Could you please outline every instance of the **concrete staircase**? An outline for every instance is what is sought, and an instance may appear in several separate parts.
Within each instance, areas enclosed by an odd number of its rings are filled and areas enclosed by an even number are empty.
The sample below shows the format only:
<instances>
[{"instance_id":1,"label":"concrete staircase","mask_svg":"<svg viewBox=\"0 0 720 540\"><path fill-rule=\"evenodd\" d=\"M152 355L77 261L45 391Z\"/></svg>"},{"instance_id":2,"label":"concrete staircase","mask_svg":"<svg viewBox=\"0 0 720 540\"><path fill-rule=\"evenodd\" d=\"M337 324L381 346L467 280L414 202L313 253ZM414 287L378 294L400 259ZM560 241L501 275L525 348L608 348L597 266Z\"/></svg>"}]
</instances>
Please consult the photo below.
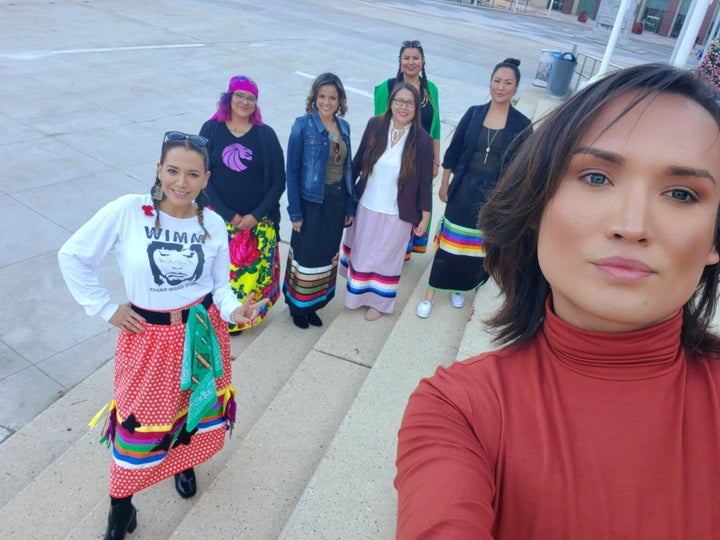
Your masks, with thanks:
<instances>
[{"instance_id":1,"label":"concrete staircase","mask_svg":"<svg viewBox=\"0 0 720 540\"><path fill-rule=\"evenodd\" d=\"M301 331L293 326L282 297L261 325L232 338L233 383L237 391L237 421L233 435L222 451L196 469L199 489L195 498L184 500L176 495L171 478L139 493L132 499L138 510L138 527L129 538L139 540L170 538L307 539L381 539L394 537L396 496L393 486L396 436L407 399L422 377L431 376L437 367L477 354L491 347L481 321L495 308L497 291L492 281L480 288L474 300L468 294L464 309L453 309L446 294L437 294L430 319L416 317L415 308L424 296L432 254L415 255L404 266L396 313L373 322L364 321L364 309L352 311L343 308L344 280L339 277L337 298L320 313L325 326ZM88 430L87 422L112 396L113 365L110 361L0 445L0 539L102 538L107 519L110 451L98 443L100 429ZM557 102L549 101L540 90L530 86L523 93L518 108L535 120ZM442 215L444 207L435 196L434 221ZM443 148L453 133L447 128ZM287 244L282 245L283 261L287 255Z\"/></svg>"},{"instance_id":2,"label":"concrete staircase","mask_svg":"<svg viewBox=\"0 0 720 540\"><path fill-rule=\"evenodd\" d=\"M199 492L192 500L179 499L169 479L134 496L134 503L139 509L137 530L129 537L135 540L166 538L390 538L394 532L394 491L392 486L396 433L407 397L422 376L431 374L437 364L446 364L455 359L472 305L457 311L443 295L438 295L431 318L419 320L413 312L424 293L431 254L416 255L404 267L396 314L371 323L363 319L364 310L350 311L342 306L342 293L321 313L325 326L302 331L293 326L284 303L277 303L261 326L233 338L233 381L237 390L238 420L233 436L222 451L197 469ZM87 430L87 422L111 396L113 367L111 361L0 445L0 538L100 538L105 528L110 451L97 443L101 429Z\"/></svg>"}]
</instances>

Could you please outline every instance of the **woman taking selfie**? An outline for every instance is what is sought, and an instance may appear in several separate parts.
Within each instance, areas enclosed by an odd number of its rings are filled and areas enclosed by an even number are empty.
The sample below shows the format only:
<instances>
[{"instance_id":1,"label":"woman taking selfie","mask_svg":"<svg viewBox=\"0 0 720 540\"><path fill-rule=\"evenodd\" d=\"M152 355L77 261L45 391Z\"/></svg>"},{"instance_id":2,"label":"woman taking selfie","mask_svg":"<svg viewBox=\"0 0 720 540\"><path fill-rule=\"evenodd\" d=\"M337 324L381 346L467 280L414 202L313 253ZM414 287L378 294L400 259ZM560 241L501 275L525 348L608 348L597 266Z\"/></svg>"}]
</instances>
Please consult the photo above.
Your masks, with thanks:
<instances>
[{"instance_id":1,"label":"woman taking selfie","mask_svg":"<svg viewBox=\"0 0 720 540\"><path fill-rule=\"evenodd\" d=\"M410 398L399 434L396 486L399 494L397 538L455 538L498 539L717 538L720 534L720 339L709 331L719 289L720 109L712 90L692 73L667 66L650 64L618 71L581 91L550 114L524 144L480 214L480 227L485 232L487 270L501 288L501 306L490 322L505 348L439 369L433 377L423 380Z\"/></svg>"}]
</instances>

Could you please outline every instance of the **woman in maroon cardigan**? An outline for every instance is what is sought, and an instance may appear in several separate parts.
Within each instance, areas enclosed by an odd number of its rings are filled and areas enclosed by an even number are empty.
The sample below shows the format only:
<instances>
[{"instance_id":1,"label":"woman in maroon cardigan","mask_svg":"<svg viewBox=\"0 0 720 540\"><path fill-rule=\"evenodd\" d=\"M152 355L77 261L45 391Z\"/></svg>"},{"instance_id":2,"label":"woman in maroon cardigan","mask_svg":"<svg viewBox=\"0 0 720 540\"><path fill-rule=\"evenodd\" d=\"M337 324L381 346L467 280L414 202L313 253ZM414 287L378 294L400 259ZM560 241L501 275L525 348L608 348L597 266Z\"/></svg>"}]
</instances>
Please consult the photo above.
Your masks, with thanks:
<instances>
[{"instance_id":1,"label":"woman in maroon cardigan","mask_svg":"<svg viewBox=\"0 0 720 540\"><path fill-rule=\"evenodd\" d=\"M342 246L340 271L347 279L346 306L352 309L367 305L366 320L375 320L385 313L393 313L408 238L412 232L419 237L428 229L430 215L433 154L432 138L421 128L418 92L411 84L396 84L389 97L389 107L384 114L370 119L353 162L353 177L359 177L356 187L359 203L356 218L348 230Z\"/></svg>"}]
</instances>

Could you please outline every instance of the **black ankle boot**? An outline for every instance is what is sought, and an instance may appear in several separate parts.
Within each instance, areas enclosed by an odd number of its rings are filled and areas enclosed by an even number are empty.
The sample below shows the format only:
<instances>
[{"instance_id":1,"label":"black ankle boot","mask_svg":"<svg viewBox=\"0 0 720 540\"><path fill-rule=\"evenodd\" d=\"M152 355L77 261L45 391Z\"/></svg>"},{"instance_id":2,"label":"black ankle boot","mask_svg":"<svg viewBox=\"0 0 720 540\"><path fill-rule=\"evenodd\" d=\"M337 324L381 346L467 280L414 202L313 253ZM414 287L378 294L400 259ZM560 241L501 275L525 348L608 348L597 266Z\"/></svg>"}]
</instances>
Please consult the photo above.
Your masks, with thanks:
<instances>
[{"instance_id":1,"label":"black ankle boot","mask_svg":"<svg viewBox=\"0 0 720 540\"><path fill-rule=\"evenodd\" d=\"M136 509L129 501L111 506L108 517L108 525L104 540L121 540L125 539L126 533L132 533L135 529L137 525L137 514Z\"/></svg>"},{"instance_id":2,"label":"black ankle boot","mask_svg":"<svg viewBox=\"0 0 720 540\"><path fill-rule=\"evenodd\" d=\"M193 467L175 475L175 489L182 498L188 498L192 497L196 494L197 488L195 473Z\"/></svg>"},{"instance_id":3,"label":"black ankle boot","mask_svg":"<svg viewBox=\"0 0 720 540\"><path fill-rule=\"evenodd\" d=\"M307 318L305 315L292 315L292 318L294 325L298 327L298 328L305 329L309 328L309 326Z\"/></svg>"},{"instance_id":4,"label":"black ankle boot","mask_svg":"<svg viewBox=\"0 0 720 540\"><path fill-rule=\"evenodd\" d=\"M323 325L322 321L316 312L309 312L306 317L309 324L313 326L320 327Z\"/></svg>"}]
</instances>

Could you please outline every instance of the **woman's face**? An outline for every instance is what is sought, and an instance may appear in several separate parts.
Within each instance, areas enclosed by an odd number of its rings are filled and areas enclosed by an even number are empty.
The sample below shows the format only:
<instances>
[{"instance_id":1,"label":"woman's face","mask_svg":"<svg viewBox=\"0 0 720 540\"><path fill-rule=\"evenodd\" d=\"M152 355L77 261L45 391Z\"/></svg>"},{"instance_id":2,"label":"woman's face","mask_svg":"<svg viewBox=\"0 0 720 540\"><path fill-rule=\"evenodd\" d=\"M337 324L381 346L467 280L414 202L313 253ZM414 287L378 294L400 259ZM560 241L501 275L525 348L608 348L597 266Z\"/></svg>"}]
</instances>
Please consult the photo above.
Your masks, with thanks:
<instances>
[{"instance_id":1,"label":"woman's face","mask_svg":"<svg viewBox=\"0 0 720 540\"><path fill-rule=\"evenodd\" d=\"M400 70L405 77L413 77L417 76L421 73L424 63L423 57L418 48L405 48L400 55Z\"/></svg>"},{"instance_id":2,"label":"woman's face","mask_svg":"<svg viewBox=\"0 0 720 540\"><path fill-rule=\"evenodd\" d=\"M404 88L396 93L391 101L391 108L392 116L394 120L394 124L396 128L405 126L411 123L414 120L416 103L413 95L408 89Z\"/></svg>"},{"instance_id":3,"label":"woman's face","mask_svg":"<svg viewBox=\"0 0 720 540\"><path fill-rule=\"evenodd\" d=\"M199 152L183 147L173 147L167 151L164 162L157 164L157 176L160 180L166 197L160 202L160 208L165 212L174 217L183 218L188 217L196 212L193 202L202 190L206 187L210 174L205 168L205 163L203 157Z\"/></svg>"},{"instance_id":4,"label":"woman's face","mask_svg":"<svg viewBox=\"0 0 720 540\"><path fill-rule=\"evenodd\" d=\"M236 90L232 95L231 100L231 106L232 116L235 118L247 120L255 110L257 100L253 94L249 92L240 90Z\"/></svg>"},{"instance_id":5,"label":"woman's face","mask_svg":"<svg viewBox=\"0 0 720 540\"><path fill-rule=\"evenodd\" d=\"M663 94L644 100L611 127L607 128L633 97L627 93L604 108L585 133L554 195L543 211L538 232L538 257L541 269L552 290L554 310L561 319L581 328L609 332L628 331L650 326L672 317L688 300L696 289L705 266L718 263L719 257L713 242L720 199L720 136L717 125L707 111L693 101L675 94Z\"/></svg>"},{"instance_id":6,"label":"woman's face","mask_svg":"<svg viewBox=\"0 0 720 540\"><path fill-rule=\"evenodd\" d=\"M332 118L339 106L339 97L337 89L334 85L330 84L326 85L322 85L319 89L315 101L315 105L321 118L328 120Z\"/></svg>"},{"instance_id":7,"label":"woman's face","mask_svg":"<svg viewBox=\"0 0 720 540\"><path fill-rule=\"evenodd\" d=\"M491 98L494 102L501 104L505 104L509 102L515 94L517 90L517 82L515 74L511 68L501 67L492 75L490 88Z\"/></svg>"}]
</instances>

